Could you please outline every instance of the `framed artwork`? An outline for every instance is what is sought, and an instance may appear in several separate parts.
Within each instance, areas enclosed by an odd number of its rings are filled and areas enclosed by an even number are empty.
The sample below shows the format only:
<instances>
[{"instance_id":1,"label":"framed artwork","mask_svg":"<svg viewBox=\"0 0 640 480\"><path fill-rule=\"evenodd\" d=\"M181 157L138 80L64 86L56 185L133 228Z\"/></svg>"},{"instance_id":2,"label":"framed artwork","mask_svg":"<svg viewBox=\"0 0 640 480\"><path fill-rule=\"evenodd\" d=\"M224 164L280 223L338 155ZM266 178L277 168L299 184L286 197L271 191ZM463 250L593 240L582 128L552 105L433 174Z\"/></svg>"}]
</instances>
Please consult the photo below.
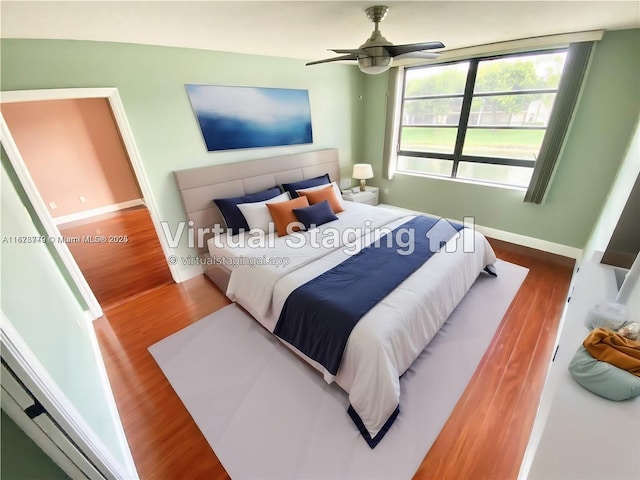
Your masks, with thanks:
<instances>
[{"instance_id":1,"label":"framed artwork","mask_svg":"<svg viewBox=\"0 0 640 480\"><path fill-rule=\"evenodd\" d=\"M269 88L187 84L186 89L201 130L208 151L304 144L309 144L313 142L308 90Z\"/></svg>"}]
</instances>

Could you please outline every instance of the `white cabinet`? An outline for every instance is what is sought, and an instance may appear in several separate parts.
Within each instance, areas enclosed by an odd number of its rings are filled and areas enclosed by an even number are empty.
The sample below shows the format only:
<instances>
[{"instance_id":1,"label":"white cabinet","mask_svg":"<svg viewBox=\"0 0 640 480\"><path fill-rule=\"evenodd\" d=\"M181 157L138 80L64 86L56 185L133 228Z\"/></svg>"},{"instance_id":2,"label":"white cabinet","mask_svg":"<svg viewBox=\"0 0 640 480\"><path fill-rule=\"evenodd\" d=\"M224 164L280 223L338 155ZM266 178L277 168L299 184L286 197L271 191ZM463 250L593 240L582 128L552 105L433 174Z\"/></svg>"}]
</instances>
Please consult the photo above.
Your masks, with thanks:
<instances>
[{"instance_id":1,"label":"white cabinet","mask_svg":"<svg viewBox=\"0 0 640 480\"><path fill-rule=\"evenodd\" d=\"M363 203L371 205L378 205L379 200L378 195L379 189L376 187L366 186L364 192L357 191L356 193L351 192L347 193L343 193L342 198L346 201L350 201L359 203Z\"/></svg>"},{"instance_id":2,"label":"white cabinet","mask_svg":"<svg viewBox=\"0 0 640 480\"><path fill-rule=\"evenodd\" d=\"M583 322L590 307L598 301L614 301L617 293L617 286L613 268L599 263L602 254L598 251L590 261L584 261L576 276L561 328L554 360L551 364L531 436L521 469L519 478L540 479L608 479L640 479L640 397L622 402L615 402L596 395L577 384L570 376L568 366L576 351L589 333Z\"/></svg>"}]
</instances>

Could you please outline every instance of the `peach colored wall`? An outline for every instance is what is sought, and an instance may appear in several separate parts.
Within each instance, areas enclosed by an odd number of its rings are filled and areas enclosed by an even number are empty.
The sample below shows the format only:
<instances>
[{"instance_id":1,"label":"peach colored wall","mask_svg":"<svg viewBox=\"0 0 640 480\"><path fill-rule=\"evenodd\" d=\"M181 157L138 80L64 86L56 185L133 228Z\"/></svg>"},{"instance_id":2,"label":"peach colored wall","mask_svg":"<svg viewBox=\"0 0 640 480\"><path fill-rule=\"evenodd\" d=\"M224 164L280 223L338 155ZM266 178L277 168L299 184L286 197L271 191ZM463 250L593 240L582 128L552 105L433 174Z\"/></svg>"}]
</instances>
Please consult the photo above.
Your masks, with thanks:
<instances>
[{"instance_id":1,"label":"peach colored wall","mask_svg":"<svg viewBox=\"0 0 640 480\"><path fill-rule=\"evenodd\" d=\"M106 99L77 99L12 103L2 104L2 113L38 189L53 218L142 198L140 191ZM58 208L52 210L49 202L54 202ZM84 204L80 200L81 196L87 200Z\"/></svg>"}]
</instances>

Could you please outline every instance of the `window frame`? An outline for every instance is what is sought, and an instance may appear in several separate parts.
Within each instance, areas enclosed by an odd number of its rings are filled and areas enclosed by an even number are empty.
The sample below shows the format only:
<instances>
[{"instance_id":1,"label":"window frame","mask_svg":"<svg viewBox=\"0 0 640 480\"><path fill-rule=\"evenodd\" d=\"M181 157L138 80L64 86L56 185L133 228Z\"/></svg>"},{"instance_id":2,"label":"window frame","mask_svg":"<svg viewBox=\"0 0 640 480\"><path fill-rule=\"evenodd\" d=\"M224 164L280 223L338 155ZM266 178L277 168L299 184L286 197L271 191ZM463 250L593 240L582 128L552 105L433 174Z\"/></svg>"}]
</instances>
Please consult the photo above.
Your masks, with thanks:
<instances>
[{"instance_id":1,"label":"window frame","mask_svg":"<svg viewBox=\"0 0 640 480\"><path fill-rule=\"evenodd\" d=\"M439 174L399 169L395 167L395 172L402 174L417 174L436 178L483 183L526 190L529 187L487 180L461 178L457 176L460 162L464 162L529 168L534 169L537 160L531 160L501 157L493 157L463 154L464 143L468 130L493 129L507 130L511 129L526 130L544 130L545 134L542 139L541 146L544 142L554 112L552 108L549 118L545 127L529 126L501 126L497 125L477 126L469 126L472 101L476 98L498 96L532 94L554 94L554 106L559 90L566 63L566 59L558 86L554 89L547 88L511 91L474 92L478 68L481 62L507 58L527 57L537 55L559 53L569 54L569 45L510 53L482 55L423 65L409 66L405 67L402 77L402 87L399 92L401 101L399 106L400 120L397 126L396 158L400 156L451 161L452 166L450 175ZM469 63L464 89L462 93L425 95L410 97L410 100L424 100L462 98L459 122L455 125L432 125L428 124L410 125L404 125L402 119L405 108L407 80L407 71L417 69L459 64ZM431 128L457 128L457 133L453 153L407 150L401 149L402 129L406 127Z\"/></svg>"}]
</instances>

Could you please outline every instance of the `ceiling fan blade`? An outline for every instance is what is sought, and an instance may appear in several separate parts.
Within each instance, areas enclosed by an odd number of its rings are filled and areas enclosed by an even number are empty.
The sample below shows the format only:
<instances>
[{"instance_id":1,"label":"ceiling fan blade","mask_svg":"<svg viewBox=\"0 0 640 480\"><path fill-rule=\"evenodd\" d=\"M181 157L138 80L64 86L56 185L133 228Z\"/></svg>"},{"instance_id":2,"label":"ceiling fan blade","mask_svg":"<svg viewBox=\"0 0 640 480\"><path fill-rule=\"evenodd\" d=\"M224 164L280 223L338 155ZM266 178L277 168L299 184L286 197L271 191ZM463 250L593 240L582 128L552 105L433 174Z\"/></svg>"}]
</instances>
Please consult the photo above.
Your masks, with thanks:
<instances>
[{"instance_id":1,"label":"ceiling fan blade","mask_svg":"<svg viewBox=\"0 0 640 480\"><path fill-rule=\"evenodd\" d=\"M444 48L444 44L437 42L426 42L422 43L401 45L385 46L385 48L393 58L394 57L408 53L409 53L433 49Z\"/></svg>"},{"instance_id":2,"label":"ceiling fan blade","mask_svg":"<svg viewBox=\"0 0 640 480\"><path fill-rule=\"evenodd\" d=\"M439 58L441 54L437 52L424 52L421 51L417 52L413 52L395 56L394 59L398 60L399 59L424 59L426 60Z\"/></svg>"},{"instance_id":3,"label":"ceiling fan blade","mask_svg":"<svg viewBox=\"0 0 640 480\"><path fill-rule=\"evenodd\" d=\"M330 49L330 51L332 51L338 54L342 54L367 55L367 51L360 49Z\"/></svg>"},{"instance_id":4,"label":"ceiling fan blade","mask_svg":"<svg viewBox=\"0 0 640 480\"><path fill-rule=\"evenodd\" d=\"M310 62L306 63L306 66L337 61L346 60L357 60L357 56L353 54L347 54L349 55L345 55L337 57L326 59Z\"/></svg>"}]
</instances>

